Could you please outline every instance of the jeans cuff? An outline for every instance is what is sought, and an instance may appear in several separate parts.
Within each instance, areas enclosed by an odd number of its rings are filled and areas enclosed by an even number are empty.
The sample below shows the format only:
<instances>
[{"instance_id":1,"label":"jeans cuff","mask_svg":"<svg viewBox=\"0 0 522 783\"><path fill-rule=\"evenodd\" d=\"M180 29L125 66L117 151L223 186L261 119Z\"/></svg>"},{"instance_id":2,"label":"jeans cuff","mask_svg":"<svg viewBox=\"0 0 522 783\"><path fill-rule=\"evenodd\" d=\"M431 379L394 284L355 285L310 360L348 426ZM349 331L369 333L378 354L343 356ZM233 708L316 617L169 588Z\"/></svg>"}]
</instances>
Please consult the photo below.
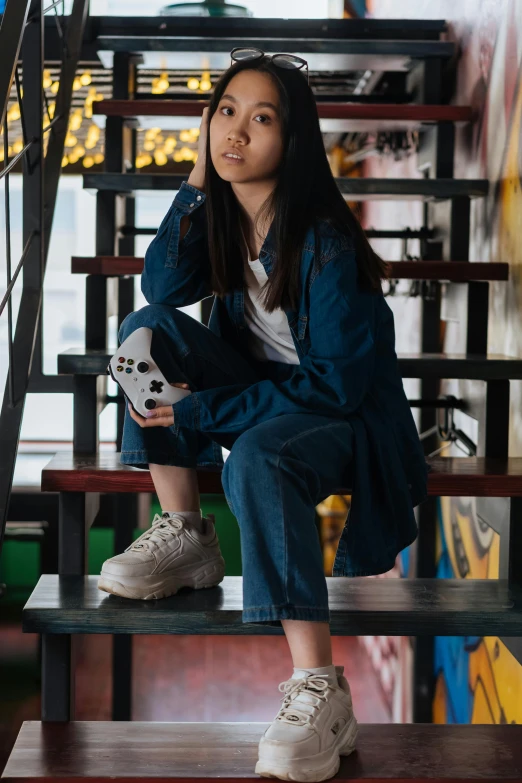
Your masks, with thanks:
<instances>
[{"instance_id":1,"label":"jeans cuff","mask_svg":"<svg viewBox=\"0 0 522 783\"><path fill-rule=\"evenodd\" d=\"M122 451L120 457L121 464L148 469L150 463L155 464L194 468L199 467L193 458L177 455L173 455L172 451L166 452L150 451ZM202 463L201 467L205 466Z\"/></svg>"},{"instance_id":2,"label":"jeans cuff","mask_svg":"<svg viewBox=\"0 0 522 783\"><path fill-rule=\"evenodd\" d=\"M324 608L318 607L298 607L290 605L258 607L254 609L243 609L242 614L242 623L259 622L264 622L268 624L278 626L279 622L268 622L271 621L279 621L283 619L324 622L330 622L330 611L328 607Z\"/></svg>"}]
</instances>

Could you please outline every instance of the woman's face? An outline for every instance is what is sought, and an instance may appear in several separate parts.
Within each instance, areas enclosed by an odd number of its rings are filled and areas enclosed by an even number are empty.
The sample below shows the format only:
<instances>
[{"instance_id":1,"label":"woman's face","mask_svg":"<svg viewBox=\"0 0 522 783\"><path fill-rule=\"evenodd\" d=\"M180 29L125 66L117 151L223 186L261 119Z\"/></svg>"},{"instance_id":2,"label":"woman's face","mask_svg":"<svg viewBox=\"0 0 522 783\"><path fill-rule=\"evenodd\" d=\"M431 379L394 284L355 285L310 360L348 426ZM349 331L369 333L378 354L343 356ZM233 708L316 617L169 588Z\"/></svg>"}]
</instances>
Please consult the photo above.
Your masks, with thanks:
<instances>
[{"instance_id":1,"label":"woman's face","mask_svg":"<svg viewBox=\"0 0 522 783\"><path fill-rule=\"evenodd\" d=\"M239 73L229 82L210 123L210 149L212 162L219 176L226 181L237 183L275 179L282 155L283 143L281 130L279 94L270 76L254 70L247 70ZM225 152L231 149L235 150L242 160L231 160L223 157Z\"/></svg>"}]
</instances>

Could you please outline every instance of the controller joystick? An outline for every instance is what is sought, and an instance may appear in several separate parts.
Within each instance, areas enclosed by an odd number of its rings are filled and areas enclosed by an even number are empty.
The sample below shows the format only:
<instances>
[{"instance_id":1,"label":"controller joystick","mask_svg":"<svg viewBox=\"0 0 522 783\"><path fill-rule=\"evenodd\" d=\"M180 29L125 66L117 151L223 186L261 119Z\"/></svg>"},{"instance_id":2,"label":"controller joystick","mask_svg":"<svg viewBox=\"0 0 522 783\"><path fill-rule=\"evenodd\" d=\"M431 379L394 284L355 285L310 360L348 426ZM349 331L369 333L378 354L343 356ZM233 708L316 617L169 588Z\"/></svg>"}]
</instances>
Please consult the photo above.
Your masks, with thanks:
<instances>
[{"instance_id":1,"label":"controller joystick","mask_svg":"<svg viewBox=\"0 0 522 783\"><path fill-rule=\"evenodd\" d=\"M150 354L150 350L153 331L147 327L141 327L133 332L120 346L117 353L111 359L106 371L120 387L138 414L145 416L146 412L158 406L165 406L172 405L191 394L189 390L171 386L165 378ZM140 380L138 374L148 373L148 378L144 388L135 382ZM133 359L125 360L124 356L140 356L145 358L136 364ZM128 366L124 368L120 366L126 361ZM155 395L155 399L150 397L151 393Z\"/></svg>"}]
</instances>

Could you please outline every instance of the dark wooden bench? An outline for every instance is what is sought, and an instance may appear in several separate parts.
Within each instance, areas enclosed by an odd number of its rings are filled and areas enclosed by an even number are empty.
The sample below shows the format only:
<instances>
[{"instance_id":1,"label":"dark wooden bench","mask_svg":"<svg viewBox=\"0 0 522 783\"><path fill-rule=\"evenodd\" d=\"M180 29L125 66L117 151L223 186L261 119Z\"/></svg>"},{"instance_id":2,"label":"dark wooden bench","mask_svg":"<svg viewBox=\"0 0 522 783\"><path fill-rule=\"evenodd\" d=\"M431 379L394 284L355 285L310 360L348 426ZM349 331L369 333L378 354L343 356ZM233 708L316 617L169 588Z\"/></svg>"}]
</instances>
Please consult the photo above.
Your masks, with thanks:
<instances>
[{"instance_id":1,"label":"dark wooden bench","mask_svg":"<svg viewBox=\"0 0 522 783\"><path fill-rule=\"evenodd\" d=\"M43 470L41 486L42 490L67 493L132 492L155 492L150 471L121 464L120 454L103 452L91 455L78 455L71 452L62 452L56 454ZM522 497L522 457L503 459L479 457L436 457L428 460L432 467L428 482L428 493L433 496L514 497ZM223 493L220 470L197 469L200 493ZM339 487L331 494L350 494L350 487Z\"/></svg>"},{"instance_id":2,"label":"dark wooden bench","mask_svg":"<svg viewBox=\"0 0 522 783\"><path fill-rule=\"evenodd\" d=\"M317 107L320 120L336 120L335 124L331 123L324 124L324 130L337 130L353 132L416 130L442 123L462 124L472 121L474 115L471 106L402 104L338 102L333 103L317 101ZM203 109L208 106L209 101L203 100L142 99L130 100L121 100L107 99L93 103L93 113L104 116L130 118L155 117L201 117Z\"/></svg>"},{"instance_id":3,"label":"dark wooden bench","mask_svg":"<svg viewBox=\"0 0 522 783\"><path fill-rule=\"evenodd\" d=\"M338 177L334 179L341 193L353 201L384 199L405 200L438 201L461 199L482 198L488 194L489 186L488 180L457 179L447 178L436 179L432 178L381 178L360 178ZM83 188L94 193L105 191L124 194L138 190L173 191L181 188L181 183L187 179L186 175L170 174L93 172L83 175Z\"/></svg>"},{"instance_id":4,"label":"dark wooden bench","mask_svg":"<svg viewBox=\"0 0 522 783\"><path fill-rule=\"evenodd\" d=\"M401 261L389 262L391 267L391 279L430 280L456 282L503 280L509 280L509 264L501 263L424 261ZM85 274L109 277L132 275L140 275L143 271L144 259L139 257L125 256L97 256L93 257L72 257L71 272L75 274Z\"/></svg>"},{"instance_id":5,"label":"dark wooden bench","mask_svg":"<svg viewBox=\"0 0 522 783\"><path fill-rule=\"evenodd\" d=\"M508 585L507 580L453 579L419 579L326 577L331 618L330 627L332 635L452 636L456 635L522 637L522 586ZM97 587L98 577L42 575L23 612L23 631L47 634L66 634L89 633L130 634L272 635L284 633L281 626L242 622L242 576L228 576L216 587L204 590L182 590L176 595L162 600L146 601L132 600L101 592Z\"/></svg>"}]
</instances>

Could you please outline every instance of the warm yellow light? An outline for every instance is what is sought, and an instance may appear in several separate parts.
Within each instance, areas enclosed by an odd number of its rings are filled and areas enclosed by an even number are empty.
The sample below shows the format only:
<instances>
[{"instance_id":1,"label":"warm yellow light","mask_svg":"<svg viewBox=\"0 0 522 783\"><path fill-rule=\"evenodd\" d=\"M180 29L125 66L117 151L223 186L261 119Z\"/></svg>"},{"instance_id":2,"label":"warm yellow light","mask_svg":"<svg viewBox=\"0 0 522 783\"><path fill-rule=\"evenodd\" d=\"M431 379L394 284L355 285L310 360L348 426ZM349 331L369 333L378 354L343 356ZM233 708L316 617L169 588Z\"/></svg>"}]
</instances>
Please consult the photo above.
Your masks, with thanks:
<instances>
[{"instance_id":1,"label":"warm yellow light","mask_svg":"<svg viewBox=\"0 0 522 783\"><path fill-rule=\"evenodd\" d=\"M73 149L73 153L79 157L83 157L85 154L85 147L80 144Z\"/></svg>"},{"instance_id":2,"label":"warm yellow light","mask_svg":"<svg viewBox=\"0 0 522 783\"><path fill-rule=\"evenodd\" d=\"M166 154L171 154L177 144L177 141L175 137L171 136L169 136L166 140L164 146L164 150Z\"/></svg>"},{"instance_id":3,"label":"warm yellow light","mask_svg":"<svg viewBox=\"0 0 522 783\"><path fill-rule=\"evenodd\" d=\"M156 150L154 154L154 158L156 165L161 166L165 165L167 162L167 155L161 150Z\"/></svg>"},{"instance_id":4,"label":"warm yellow light","mask_svg":"<svg viewBox=\"0 0 522 783\"><path fill-rule=\"evenodd\" d=\"M198 90L200 84L198 79L194 77L192 77L188 79L187 84L187 88L191 90Z\"/></svg>"},{"instance_id":5,"label":"warm yellow light","mask_svg":"<svg viewBox=\"0 0 522 783\"><path fill-rule=\"evenodd\" d=\"M161 128L155 128L157 127L149 129L145 132L145 140L149 141L155 139L157 135L161 132Z\"/></svg>"},{"instance_id":6,"label":"warm yellow light","mask_svg":"<svg viewBox=\"0 0 522 783\"><path fill-rule=\"evenodd\" d=\"M85 156L83 159L82 163L85 168L91 168L94 164L94 158L91 156Z\"/></svg>"},{"instance_id":7,"label":"warm yellow light","mask_svg":"<svg viewBox=\"0 0 522 783\"><path fill-rule=\"evenodd\" d=\"M104 97L102 93L97 93L96 91L94 98L96 101L100 101L104 99Z\"/></svg>"},{"instance_id":8,"label":"warm yellow light","mask_svg":"<svg viewBox=\"0 0 522 783\"><path fill-rule=\"evenodd\" d=\"M154 150L156 145L155 145L154 141L150 140L144 142L143 147L144 150L150 152Z\"/></svg>"},{"instance_id":9,"label":"warm yellow light","mask_svg":"<svg viewBox=\"0 0 522 783\"><path fill-rule=\"evenodd\" d=\"M55 96L58 92L59 88L59 81L56 81L51 84L50 90Z\"/></svg>"},{"instance_id":10,"label":"warm yellow light","mask_svg":"<svg viewBox=\"0 0 522 783\"><path fill-rule=\"evenodd\" d=\"M15 121L19 120L21 116L20 108L18 103L15 103L11 108L7 114L8 120L12 122Z\"/></svg>"},{"instance_id":11,"label":"warm yellow light","mask_svg":"<svg viewBox=\"0 0 522 783\"><path fill-rule=\"evenodd\" d=\"M200 129L196 127L189 129L189 131L188 131L194 139L197 139L199 137L200 133Z\"/></svg>"},{"instance_id":12,"label":"warm yellow light","mask_svg":"<svg viewBox=\"0 0 522 783\"><path fill-rule=\"evenodd\" d=\"M73 91L78 91L80 88L81 90L82 85L81 81L79 77L75 77L74 81L73 82Z\"/></svg>"},{"instance_id":13,"label":"warm yellow light","mask_svg":"<svg viewBox=\"0 0 522 783\"><path fill-rule=\"evenodd\" d=\"M90 71L85 71L80 77L80 81L83 86L87 86L91 84L92 79Z\"/></svg>"},{"instance_id":14,"label":"warm yellow light","mask_svg":"<svg viewBox=\"0 0 522 783\"><path fill-rule=\"evenodd\" d=\"M83 120L82 113L81 109L76 109L70 118L69 126L70 130L75 131L79 130L82 124Z\"/></svg>"},{"instance_id":15,"label":"warm yellow light","mask_svg":"<svg viewBox=\"0 0 522 783\"><path fill-rule=\"evenodd\" d=\"M50 119L53 119L55 113L56 103L54 100L53 102L49 103L48 108L48 114Z\"/></svg>"},{"instance_id":16,"label":"warm yellow light","mask_svg":"<svg viewBox=\"0 0 522 783\"><path fill-rule=\"evenodd\" d=\"M202 91L207 91L211 90L212 86L211 80L207 79L202 79L199 84L199 89Z\"/></svg>"},{"instance_id":17,"label":"warm yellow light","mask_svg":"<svg viewBox=\"0 0 522 783\"><path fill-rule=\"evenodd\" d=\"M179 151L174 152L173 157L174 161L177 162L182 162L184 159L183 155L180 149Z\"/></svg>"},{"instance_id":18,"label":"warm yellow light","mask_svg":"<svg viewBox=\"0 0 522 783\"><path fill-rule=\"evenodd\" d=\"M93 149L99 141L100 135L100 130L98 126L93 122L88 129L85 145L86 149Z\"/></svg>"},{"instance_id":19,"label":"warm yellow light","mask_svg":"<svg viewBox=\"0 0 522 783\"><path fill-rule=\"evenodd\" d=\"M192 154L192 150L191 150L187 147L182 147L180 151L183 156L182 160L191 160Z\"/></svg>"},{"instance_id":20,"label":"warm yellow light","mask_svg":"<svg viewBox=\"0 0 522 783\"><path fill-rule=\"evenodd\" d=\"M19 139L20 140L17 140L13 143L12 148L14 153L17 154L21 152L24 146L23 141Z\"/></svg>"},{"instance_id":21,"label":"warm yellow light","mask_svg":"<svg viewBox=\"0 0 522 783\"><path fill-rule=\"evenodd\" d=\"M179 137L180 141L185 142L191 142L192 138L188 130L183 130L179 132Z\"/></svg>"},{"instance_id":22,"label":"warm yellow light","mask_svg":"<svg viewBox=\"0 0 522 783\"><path fill-rule=\"evenodd\" d=\"M77 139L73 134L69 133L68 133L65 140L65 146L68 147L74 147L77 143Z\"/></svg>"},{"instance_id":23,"label":"warm yellow light","mask_svg":"<svg viewBox=\"0 0 522 783\"><path fill-rule=\"evenodd\" d=\"M52 80L50 72L48 69L44 69L43 76L43 87L46 89L50 88L52 84Z\"/></svg>"},{"instance_id":24,"label":"warm yellow light","mask_svg":"<svg viewBox=\"0 0 522 783\"><path fill-rule=\"evenodd\" d=\"M3 162L4 160L4 149L2 144L0 147L0 162Z\"/></svg>"},{"instance_id":25,"label":"warm yellow light","mask_svg":"<svg viewBox=\"0 0 522 783\"><path fill-rule=\"evenodd\" d=\"M68 165L69 163L69 159L67 156L63 156L62 161L62 167L64 167Z\"/></svg>"},{"instance_id":26,"label":"warm yellow light","mask_svg":"<svg viewBox=\"0 0 522 783\"><path fill-rule=\"evenodd\" d=\"M96 153L94 156L94 160L95 164L99 165L100 164L104 161L104 154L100 152L101 153Z\"/></svg>"},{"instance_id":27,"label":"warm yellow light","mask_svg":"<svg viewBox=\"0 0 522 783\"><path fill-rule=\"evenodd\" d=\"M164 91L166 91L170 85L167 74L166 72L163 72L160 76L158 83L158 87L159 87Z\"/></svg>"}]
</instances>

